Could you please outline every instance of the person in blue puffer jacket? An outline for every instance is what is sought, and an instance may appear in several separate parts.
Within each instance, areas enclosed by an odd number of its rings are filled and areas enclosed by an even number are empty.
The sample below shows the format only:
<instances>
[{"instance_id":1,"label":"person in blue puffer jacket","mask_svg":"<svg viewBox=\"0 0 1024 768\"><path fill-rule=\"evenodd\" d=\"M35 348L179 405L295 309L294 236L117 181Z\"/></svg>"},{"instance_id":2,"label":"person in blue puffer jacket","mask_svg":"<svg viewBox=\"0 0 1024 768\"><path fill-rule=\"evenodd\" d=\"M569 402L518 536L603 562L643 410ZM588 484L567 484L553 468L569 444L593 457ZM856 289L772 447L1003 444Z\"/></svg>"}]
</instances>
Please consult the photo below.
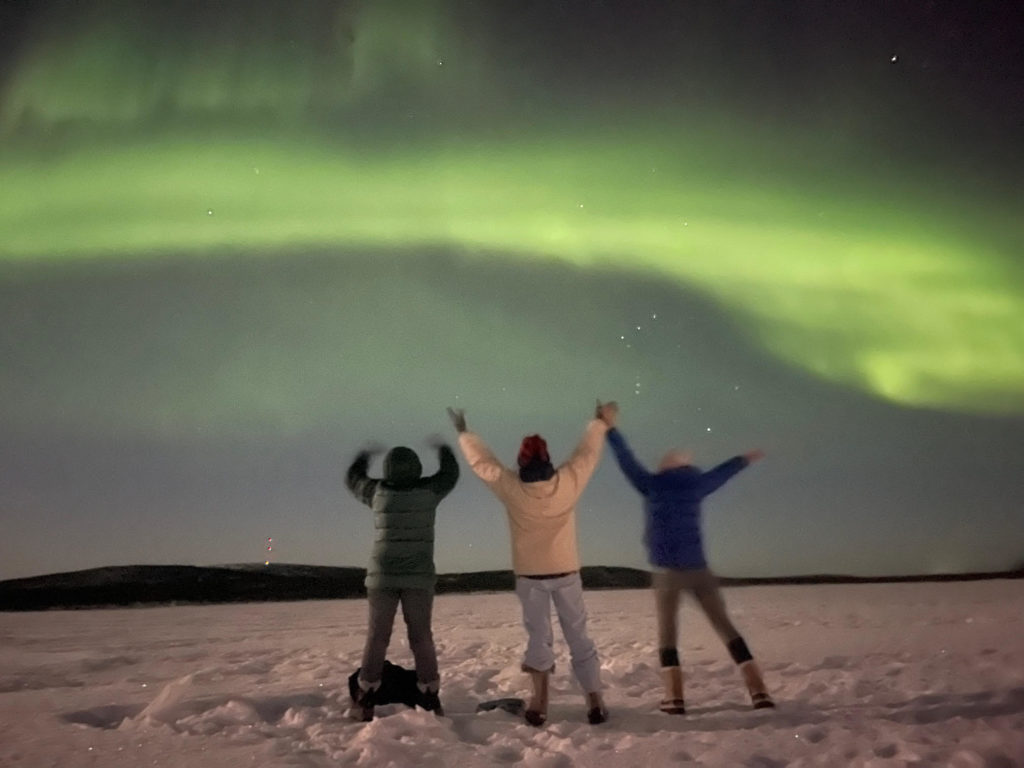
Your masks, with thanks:
<instances>
[{"instance_id":1,"label":"person in blue puffer jacket","mask_svg":"<svg viewBox=\"0 0 1024 768\"><path fill-rule=\"evenodd\" d=\"M645 542L650 562L654 567L652 582L657 611L660 661L665 688L661 710L671 714L684 714L683 679L677 647L677 619L680 600L683 590L692 593L739 667L755 708L773 707L774 703L764 684L760 670L745 641L731 621L715 577L707 564L701 530L701 501L747 466L763 457L763 453L756 450L734 457L706 472L693 466L691 453L674 450L664 456L657 472L651 472L638 462L617 426L618 408L616 403L598 403L597 413L609 426L607 438L621 469L634 488L645 498Z\"/></svg>"}]
</instances>

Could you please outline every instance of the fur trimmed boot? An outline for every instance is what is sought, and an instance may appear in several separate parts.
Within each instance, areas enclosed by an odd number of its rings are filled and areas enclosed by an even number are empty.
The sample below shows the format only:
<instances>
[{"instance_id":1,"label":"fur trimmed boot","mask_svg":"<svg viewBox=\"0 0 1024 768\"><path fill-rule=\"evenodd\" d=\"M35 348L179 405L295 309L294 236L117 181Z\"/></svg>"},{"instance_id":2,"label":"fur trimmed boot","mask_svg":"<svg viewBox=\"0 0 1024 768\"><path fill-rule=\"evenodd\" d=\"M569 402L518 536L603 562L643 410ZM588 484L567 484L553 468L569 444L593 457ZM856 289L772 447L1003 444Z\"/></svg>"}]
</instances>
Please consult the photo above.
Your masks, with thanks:
<instances>
[{"instance_id":1,"label":"fur trimmed boot","mask_svg":"<svg viewBox=\"0 0 1024 768\"><path fill-rule=\"evenodd\" d=\"M665 690L663 699L660 705L660 710L668 714L685 714L684 693L684 681L682 669L678 666L661 667L661 669Z\"/></svg>"},{"instance_id":2,"label":"fur trimmed boot","mask_svg":"<svg viewBox=\"0 0 1024 768\"><path fill-rule=\"evenodd\" d=\"M754 709L771 708L776 706L767 690L761 672L756 662L752 659L739 664L739 668L745 684L750 694Z\"/></svg>"}]
</instances>

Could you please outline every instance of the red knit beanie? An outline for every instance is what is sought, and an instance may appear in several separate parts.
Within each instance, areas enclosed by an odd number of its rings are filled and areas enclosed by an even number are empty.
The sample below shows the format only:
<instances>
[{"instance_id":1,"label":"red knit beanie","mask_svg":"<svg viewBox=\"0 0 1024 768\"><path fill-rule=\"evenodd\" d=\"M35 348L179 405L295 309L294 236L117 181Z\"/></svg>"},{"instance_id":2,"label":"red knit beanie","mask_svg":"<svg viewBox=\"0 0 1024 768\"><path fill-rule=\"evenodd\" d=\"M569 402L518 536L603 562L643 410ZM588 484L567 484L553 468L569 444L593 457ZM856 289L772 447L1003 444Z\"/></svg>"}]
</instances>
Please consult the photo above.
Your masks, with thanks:
<instances>
[{"instance_id":1,"label":"red knit beanie","mask_svg":"<svg viewBox=\"0 0 1024 768\"><path fill-rule=\"evenodd\" d=\"M548 463L550 462L546 441L539 435L535 435L526 436L522 441L518 456L518 465L521 467L528 465L531 461L538 460Z\"/></svg>"}]
</instances>

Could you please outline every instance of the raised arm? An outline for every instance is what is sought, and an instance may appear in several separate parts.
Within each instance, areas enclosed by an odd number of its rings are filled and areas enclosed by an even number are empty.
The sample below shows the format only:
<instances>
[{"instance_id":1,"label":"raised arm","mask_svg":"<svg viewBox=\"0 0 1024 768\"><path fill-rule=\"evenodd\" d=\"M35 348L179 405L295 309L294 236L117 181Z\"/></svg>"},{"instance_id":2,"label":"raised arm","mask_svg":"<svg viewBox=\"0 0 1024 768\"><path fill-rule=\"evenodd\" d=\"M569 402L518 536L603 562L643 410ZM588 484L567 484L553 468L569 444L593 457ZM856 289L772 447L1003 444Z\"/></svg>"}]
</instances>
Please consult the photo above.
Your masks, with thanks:
<instances>
[{"instance_id":1,"label":"raised arm","mask_svg":"<svg viewBox=\"0 0 1024 768\"><path fill-rule=\"evenodd\" d=\"M635 457L624 437L617 428L613 427L607 432L607 438L620 469L637 491L644 495L648 494L652 475Z\"/></svg>"},{"instance_id":2,"label":"raised arm","mask_svg":"<svg viewBox=\"0 0 1024 768\"><path fill-rule=\"evenodd\" d=\"M489 484L497 483L507 468L498 460L480 436L467 430L459 434L459 446L467 462L472 470L480 479Z\"/></svg>"},{"instance_id":3,"label":"raised arm","mask_svg":"<svg viewBox=\"0 0 1024 768\"><path fill-rule=\"evenodd\" d=\"M474 473L486 483L493 484L498 482L506 468L494 455L483 440L477 435L468 430L464 410L448 407L447 412L458 434L458 444L467 462Z\"/></svg>"},{"instance_id":4,"label":"raised arm","mask_svg":"<svg viewBox=\"0 0 1024 768\"><path fill-rule=\"evenodd\" d=\"M459 477L459 467L453 451L447 444L440 443L433 446L438 450L439 470L427 480L428 486L441 497L445 496L453 490Z\"/></svg>"},{"instance_id":5,"label":"raised arm","mask_svg":"<svg viewBox=\"0 0 1024 768\"><path fill-rule=\"evenodd\" d=\"M619 410L618 404L614 401L603 403L598 399L595 413L596 417L602 420L608 427L607 438L612 447L617 462L629 481L641 494L646 495L649 489L652 475L637 461L630 449L624 437L617 429Z\"/></svg>"},{"instance_id":6,"label":"raised arm","mask_svg":"<svg viewBox=\"0 0 1024 768\"><path fill-rule=\"evenodd\" d=\"M581 439L570 458L559 468L559 474L567 471L573 476L577 489L580 493L593 474L600 459L604 441L604 436L608 429L607 423L598 417L588 423Z\"/></svg>"},{"instance_id":7,"label":"raised arm","mask_svg":"<svg viewBox=\"0 0 1024 768\"><path fill-rule=\"evenodd\" d=\"M350 491L363 503L369 506L372 502L373 496L380 481L366 476L372 451L364 450L359 452L346 473L346 484Z\"/></svg>"},{"instance_id":8,"label":"raised arm","mask_svg":"<svg viewBox=\"0 0 1024 768\"><path fill-rule=\"evenodd\" d=\"M703 474L700 480L700 489L701 495L708 495L719 488L741 470L763 457L763 452L756 450L732 458Z\"/></svg>"}]
</instances>

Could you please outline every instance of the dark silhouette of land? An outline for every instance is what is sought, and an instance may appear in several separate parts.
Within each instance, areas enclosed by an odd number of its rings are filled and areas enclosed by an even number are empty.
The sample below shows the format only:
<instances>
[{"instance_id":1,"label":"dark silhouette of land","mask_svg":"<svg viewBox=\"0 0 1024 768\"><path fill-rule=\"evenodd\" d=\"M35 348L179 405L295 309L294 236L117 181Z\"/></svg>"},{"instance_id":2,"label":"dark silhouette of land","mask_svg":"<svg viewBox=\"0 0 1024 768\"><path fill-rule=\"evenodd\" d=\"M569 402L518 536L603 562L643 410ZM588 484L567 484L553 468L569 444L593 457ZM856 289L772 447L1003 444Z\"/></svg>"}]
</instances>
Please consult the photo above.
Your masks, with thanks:
<instances>
[{"instance_id":1,"label":"dark silhouette of land","mask_svg":"<svg viewBox=\"0 0 1024 768\"><path fill-rule=\"evenodd\" d=\"M358 598L365 595L363 568L276 564L244 564L209 567L170 565L111 566L87 570L0 581L0 611L14 611L178 604L224 603ZM1024 578L1024 563L1012 570L995 572L865 577L826 574L759 578L719 578L723 586L963 581ZM438 575L438 594L511 590L515 587L512 571L500 570ZM650 585L649 571L623 567L592 566L582 568L582 578L586 589L621 589L644 588Z\"/></svg>"}]
</instances>

